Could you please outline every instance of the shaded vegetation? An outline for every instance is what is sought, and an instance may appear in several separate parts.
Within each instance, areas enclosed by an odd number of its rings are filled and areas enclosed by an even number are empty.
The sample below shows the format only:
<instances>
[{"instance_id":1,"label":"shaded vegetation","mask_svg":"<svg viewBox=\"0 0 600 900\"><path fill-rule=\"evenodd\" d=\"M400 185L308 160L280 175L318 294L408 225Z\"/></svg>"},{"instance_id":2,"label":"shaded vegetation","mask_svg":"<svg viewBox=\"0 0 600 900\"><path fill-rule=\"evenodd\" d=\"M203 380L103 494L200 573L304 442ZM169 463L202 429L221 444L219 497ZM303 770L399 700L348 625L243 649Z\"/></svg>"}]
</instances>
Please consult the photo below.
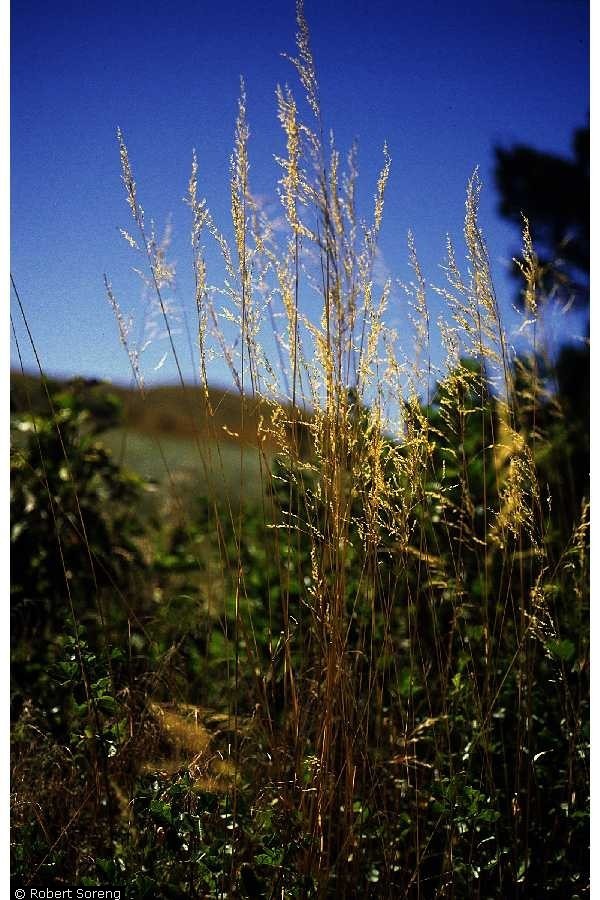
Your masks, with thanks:
<instances>
[{"instance_id":1,"label":"shaded vegetation","mask_svg":"<svg viewBox=\"0 0 600 900\"><path fill-rule=\"evenodd\" d=\"M318 882L305 872L312 848L302 798L315 776L319 695L303 598L312 574L310 542L300 533L283 546L258 503L244 508L244 539L238 555L235 529L223 509L218 533L201 494L184 522L141 520L144 484L118 468L100 444L99 425L74 391L63 385L52 401L57 419L23 414L14 421L28 442L13 453L13 716L15 875L87 883L129 883L133 896L219 896L234 877L239 896L317 896ZM461 414L449 417L448 385L441 384L429 410L414 407L415 435L436 434L439 444L427 453L432 473L414 511L419 531L402 549L392 538L380 542L376 600L368 605L360 595L361 563L355 548L346 558L350 618L345 653L362 655L369 646L376 670L366 658L356 672L370 686L361 715L372 721L369 755L378 777L368 792L353 799L354 850L361 862L353 874L372 897L410 892L411 874L461 895L495 895L500 878L504 896L517 894L520 882L551 897L584 884L586 864L587 717L586 520L569 535L556 520L546 539L547 574L534 578L535 534L510 537L514 561L509 569L499 546L484 557L485 507L497 505L497 468L471 410L481 410L476 367L463 368ZM290 733L288 664L306 675L311 696L300 748ZM293 475L282 462L274 470L273 509L288 507ZM555 479L552 457L570 445L555 421L555 443L544 441L538 469ZM245 595L239 612L237 650L245 661L236 677L235 582L239 559L245 574ZM285 650L286 621L306 634ZM74 498L77 493L94 565L89 561ZM429 842L420 861L414 844L416 826ZM443 470L450 489L442 496L432 474ZM487 396L485 421L497 421L494 400ZM462 416L464 455L453 449ZM48 535L64 534L59 547L48 546ZM359 548L360 536L352 529L349 546ZM239 770L230 754L238 742ZM450 846L453 868L444 870ZM235 812L230 791L238 784ZM292 576L282 579L282 561ZM552 404L539 415L552 416Z\"/></svg>"}]
</instances>

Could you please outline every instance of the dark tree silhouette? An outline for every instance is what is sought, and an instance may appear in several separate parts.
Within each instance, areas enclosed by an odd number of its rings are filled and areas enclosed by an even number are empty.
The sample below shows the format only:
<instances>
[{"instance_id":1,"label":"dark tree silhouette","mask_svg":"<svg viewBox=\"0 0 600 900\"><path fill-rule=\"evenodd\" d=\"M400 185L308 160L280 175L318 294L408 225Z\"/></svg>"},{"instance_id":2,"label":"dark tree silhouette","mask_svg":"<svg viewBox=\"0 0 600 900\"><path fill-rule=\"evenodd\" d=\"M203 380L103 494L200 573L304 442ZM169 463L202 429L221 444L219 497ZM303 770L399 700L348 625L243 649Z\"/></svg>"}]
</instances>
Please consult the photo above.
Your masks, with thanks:
<instances>
[{"instance_id":1,"label":"dark tree silhouette","mask_svg":"<svg viewBox=\"0 0 600 900\"><path fill-rule=\"evenodd\" d=\"M573 158L563 158L520 145L507 150L496 148L496 182L500 195L499 213L521 229L523 214L529 220L535 248L542 267L541 292L547 295L553 294L565 302L572 300L582 312L587 312L589 334L590 212L590 149L589 126L573 132ZM573 522L583 497L589 496L589 452L590 352L588 343L562 346L555 363L554 374L562 411L562 424L556 427L553 439L553 452L547 461L547 478L551 482L554 470L561 474L553 487L569 519ZM515 277L522 281L522 276L515 265Z\"/></svg>"},{"instance_id":2,"label":"dark tree silhouette","mask_svg":"<svg viewBox=\"0 0 600 900\"><path fill-rule=\"evenodd\" d=\"M499 213L504 217L521 227L523 214L528 218L537 252L544 272L542 287L547 292L558 292L566 300L571 298L583 310L589 305L590 234L590 149L589 126L574 131L572 158L566 158L542 152L527 146L517 145L509 149L496 148L495 178L500 195Z\"/></svg>"}]
</instances>

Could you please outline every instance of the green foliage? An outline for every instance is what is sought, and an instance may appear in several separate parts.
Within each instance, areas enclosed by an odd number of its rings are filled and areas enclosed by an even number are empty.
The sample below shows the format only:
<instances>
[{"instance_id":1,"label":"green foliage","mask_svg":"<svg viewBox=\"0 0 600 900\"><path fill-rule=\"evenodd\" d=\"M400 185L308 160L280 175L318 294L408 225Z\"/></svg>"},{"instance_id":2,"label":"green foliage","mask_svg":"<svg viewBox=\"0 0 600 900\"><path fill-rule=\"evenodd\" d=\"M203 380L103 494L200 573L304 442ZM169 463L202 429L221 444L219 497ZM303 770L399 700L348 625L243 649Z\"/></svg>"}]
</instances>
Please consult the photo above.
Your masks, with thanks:
<instances>
[{"instance_id":1,"label":"green foliage","mask_svg":"<svg viewBox=\"0 0 600 900\"><path fill-rule=\"evenodd\" d=\"M58 828L74 811L57 806L52 777L44 788L39 781L52 768L79 798L100 778L101 829L80 822L94 861L91 868L73 848L58 846L45 862L53 838L28 816L28 792L19 787L15 819L14 873L70 871L85 883L126 883L131 896L218 896L234 882L240 897L282 889L291 897L317 896L318 888L304 872L311 837L304 830L300 798L294 814L274 783L256 794L251 779L237 788L234 814L230 789L208 790L183 758L175 775L140 769L132 727L144 744L144 708L131 701L153 685L152 696L204 702L215 709L227 709L235 699L239 713L251 714L257 689L264 700L255 712L256 732L245 739L248 772L261 770L271 727L285 728L289 701L286 665L300 671L312 658L293 636L303 628L303 592L312 575L309 540L285 527L284 509L301 505L303 492L314 490L309 469L294 472L282 459L274 473L274 489L259 506L245 505L240 545L234 517L219 509L218 530L210 528L215 511L204 497L197 498L194 518L144 533L136 509L142 502L141 484L117 468L97 439L99 424L82 400L64 392L55 398L56 420L18 418L13 468L13 540L36 564L14 569L16 609L22 618L15 642L14 771L54 809ZM379 896L381 889L404 892L418 861L421 878L487 896L525 882L529 890L550 896L584 888L588 817L586 799L588 733L584 682L588 648L581 602L587 574L584 525L572 534L549 579L530 583L532 616L543 601L548 618L539 611L515 660L516 625L493 630L507 602L485 585L478 563L484 505L497 505L496 470L480 424L495 418L493 397L481 394L474 367L464 370L473 392L461 398L462 420L448 418L443 383L421 422L436 439L429 476L414 512L420 526L419 554L437 549L426 603L421 602L417 568L398 578L392 540L381 554L379 610L375 617L361 602L355 554L348 553L349 649L374 646L384 706L374 713L373 727L391 726L397 762L382 753L378 793L353 805L357 840L349 866L366 896ZM70 579L71 611L62 568L46 541L53 508L64 533L78 536L75 484L93 560L100 561L97 590L111 619L103 632L99 611L88 602L94 579L80 563L88 558L85 542L61 541L65 562L79 577ZM114 592L142 582L153 581L135 600L126 639ZM447 574L457 529L463 529L462 562L453 581ZM305 789L310 789L317 757L309 744L304 751ZM294 651L286 659L282 596L287 604ZM244 574L239 619L234 612L238 558ZM139 539L156 544L151 566L142 559ZM410 660L402 650L418 628L418 651ZM403 740L405 709L412 709L412 741ZM414 817L427 841L415 856ZM133 798L126 818L119 811L123 789ZM550 550L556 555L565 536L554 531ZM236 624L238 653L247 660L236 681ZM440 477L450 485L440 506ZM237 561L228 571L218 564L223 557ZM284 753L276 764L289 774ZM470 507L461 503L468 482ZM493 555L488 579L496 579ZM32 753L40 771L33 777ZM542 853L545 865L531 865Z\"/></svg>"},{"instance_id":2,"label":"green foliage","mask_svg":"<svg viewBox=\"0 0 600 900\"><path fill-rule=\"evenodd\" d=\"M61 656L64 629L76 640L84 625L95 648L104 653L112 633L105 629L106 619L118 630L126 615L122 602L125 592L141 582L146 566L138 539L144 531L138 507L144 485L138 477L120 469L97 438L98 433L113 424L119 412L118 401L109 393L88 392L79 384L50 396L51 413L16 416L13 421L14 438L11 459L11 537L13 673L17 699L23 693L52 690L47 671L48 662Z\"/></svg>"}]
</instances>

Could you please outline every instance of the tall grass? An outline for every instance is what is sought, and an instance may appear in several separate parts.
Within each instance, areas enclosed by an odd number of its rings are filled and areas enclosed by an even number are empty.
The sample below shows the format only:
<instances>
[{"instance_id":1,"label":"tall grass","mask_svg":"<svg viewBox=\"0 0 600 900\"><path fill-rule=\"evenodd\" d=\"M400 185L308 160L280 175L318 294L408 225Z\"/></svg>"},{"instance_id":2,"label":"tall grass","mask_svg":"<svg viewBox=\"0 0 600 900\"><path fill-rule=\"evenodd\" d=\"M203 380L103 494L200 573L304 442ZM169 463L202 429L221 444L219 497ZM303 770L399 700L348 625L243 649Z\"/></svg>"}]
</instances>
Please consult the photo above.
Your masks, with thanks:
<instances>
[{"instance_id":1,"label":"tall grass","mask_svg":"<svg viewBox=\"0 0 600 900\"><path fill-rule=\"evenodd\" d=\"M373 851L364 849L364 809L377 821L380 892L425 891L431 860L443 890L451 890L461 827L461 790L476 792L468 813L477 823L461 865L472 866L465 879L473 891L479 877L476 843L492 842L496 883L522 875L531 862L528 833L533 814L535 661L558 637L548 597L561 564L548 558L545 518L535 465L539 380L534 363L528 383L517 392L478 216L480 182L476 173L468 185L464 232L468 274L462 275L454 247L448 241L446 301L449 317L439 325L447 355L446 372L432 372L427 289L412 234L408 252L416 281L409 289L414 320L414 363L402 365L398 337L385 323L392 281L378 289L373 276L391 161L385 146L370 224L358 220L356 149L351 149L345 174L333 138L327 143L304 7L299 2L296 70L305 93L307 119L289 89L277 89L278 115L287 142L279 188L287 234L276 233L251 194L246 96L242 85L231 165L232 242L219 230L198 190L198 166L194 157L187 201L191 211L201 383L209 389L208 340L218 341L242 399L242 414L259 399L272 402L273 418L256 431L258 448L267 433L275 439L288 484L287 495L273 502L275 473L264 459L265 522L274 529L279 571L277 618L281 641L283 708L276 717L251 641L240 647L253 628L241 551L245 539L243 473L238 510L229 510L238 552L235 596L232 718L252 701L240 693L240 669L248 665L256 671L253 700L263 751L286 804L297 809L309 840L299 859L302 870L316 878L322 895L334 877L337 896L351 895ZM123 180L162 311L161 289L170 276L154 240L147 238L125 141L119 133ZM537 359L537 274L533 243L525 224L523 262L525 309L533 335L532 360ZM506 771L499 772L492 755L507 681L514 681L514 745L505 748ZM228 276L223 289L210 286L202 243L216 240ZM276 303L284 313L282 331L275 334L280 372L261 339L273 326ZM433 826L422 809L445 783L449 790ZM513 847L500 852L496 821L509 816L514 834ZM524 400L531 404L531 429L517 427ZM408 839L400 852L398 826L409 809ZM237 351L219 323L224 319L238 329ZM304 311L309 291L321 301L319 316ZM461 735L455 719L464 708L472 719ZM230 750L241 773L245 763L236 740ZM586 510L573 538L581 551ZM512 809L498 809L498 793L511 798ZM430 395L433 374L439 383L435 398ZM292 600L291 579L302 586ZM296 551L305 546L311 564Z\"/></svg>"},{"instance_id":2,"label":"tall grass","mask_svg":"<svg viewBox=\"0 0 600 900\"><path fill-rule=\"evenodd\" d=\"M231 227L221 231L200 192L198 163L194 154L186 201L190 211L200 382L212 443L196 432L198 477L210 490L206 534L214 534L213 589L204 584L198 611L211 628L222 628L228 655L221 673L228 688L221 777L231 823L227 857L210 896L307 896L446 897L537 896L543 889L583 891L585 858L575 844L587 777L585 739L586 712L587 502L561 546L548 483L540 483L540 460L559 412L539 370L542 302L535 253L527 225L524 232L524 332L531 335L530 352L514 360L502 324L478 212L481 184L476 172L468 184L464 225L465 267L448 239L444 286L434 288L445 301L445 317L434 323L414 235L408 235L408 257L414 281L405 287L413 334L400 336L386 321L393 280L380 287L374 273L392 163L385 146L369 223L359 218L357 151L352 147L345 164L325 125L302 0L298 0L295 69L304 93L304 104L287 88L277 88L277 108L286 146L278 188L286 229L271 221L251 191L246 94L242 84L231 164ZM225 359L240 397L242 433L253 431L263 487L258 527L247 496L246 442L240 443L239 491L224 504L213 483L219 476L219 432L209 390L214 349ZM175 274L145 217L124 136L118 131L122 176L133 224L124 238L142 258L163 319L182 388L187 390L164 296ZM141 391L140 362L108 278L106 291ZM272 845L271 861L251 855L248 833L262 828ZM226 278L212 285L205 256L210 241L221 253ZM447 358L442 369L434 367L432 345L439 332ZM190 881L190 896L207 896L209 889L197 873ZM197 776L207 741L203 740L187 766ZM212 699L209 685L187 701L204 708ZM148 690L146 705L164 730L165 719ZM264 572L255 570L257 532L264 552ZM165 715L185 745L188 727ZM199 553L196 564L205 576L207 560ZM194 529L181 512L188 538Z\"/></svg>"}]
</instances>

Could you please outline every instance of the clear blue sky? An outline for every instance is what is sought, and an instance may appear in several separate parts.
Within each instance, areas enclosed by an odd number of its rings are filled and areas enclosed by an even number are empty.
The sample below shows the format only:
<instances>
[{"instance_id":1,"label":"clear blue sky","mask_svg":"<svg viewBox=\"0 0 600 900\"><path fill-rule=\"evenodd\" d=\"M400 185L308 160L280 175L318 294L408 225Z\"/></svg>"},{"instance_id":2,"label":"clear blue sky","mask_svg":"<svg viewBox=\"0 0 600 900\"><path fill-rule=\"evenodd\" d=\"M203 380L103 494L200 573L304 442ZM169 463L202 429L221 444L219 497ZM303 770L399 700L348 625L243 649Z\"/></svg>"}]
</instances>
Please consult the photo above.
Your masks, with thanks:
<instances>
[{"instance_id":1,"label":"clear blue sky","mask_svg":"<svg viewBox=\"0 0 600 900\"><path fill-rule=\"evenodd\" d=\"M295 22L293 0L127 3L18 0L13 6L11 26L12 268L46 372L129 380L129 369L104 292L103 273L107 272L125 311L141 320L140 288L129 272L134 260L117 229L130 226L121 184L115 128L124 129L144 209L161 227L171 215L174 227L172 251L180 273L175 297L193 326L187 211L181 201L187 187L192 147L198 149L200 187L220 224L228 221L228 169L240 75L246 78L251 135L252 188L273 197L278 172L272 154L285 151L275 108L274 85L288 81L300 96L291 66L280 54L294 51ZM507 261L519 242L513 228L499 219L492 170L494 146L525 142L545 151L569 154L572 131L587 121L589 105L588 60L588 6L581 0L474 0L402 2L398 0L305 0L326 118L342 149L358 137L363 198L370 199L385 139L394 158L381 246L386 265L400 278L408 279L406 231L413 228L427 278L440 283L446 231L460 239L466 181L477 164L484 182L482 218L497 279L498 292L510 327L513 287L506 275ZM174 378L170 359L153 377L152 367L168 346L158 340L147 356L147 380ZM226 371L217 361L213 380L226 382ZM25 353L26 366L33 369L31 352ZM185 357L187 338L178 338Z\"/></svg>"}]
</instances>

